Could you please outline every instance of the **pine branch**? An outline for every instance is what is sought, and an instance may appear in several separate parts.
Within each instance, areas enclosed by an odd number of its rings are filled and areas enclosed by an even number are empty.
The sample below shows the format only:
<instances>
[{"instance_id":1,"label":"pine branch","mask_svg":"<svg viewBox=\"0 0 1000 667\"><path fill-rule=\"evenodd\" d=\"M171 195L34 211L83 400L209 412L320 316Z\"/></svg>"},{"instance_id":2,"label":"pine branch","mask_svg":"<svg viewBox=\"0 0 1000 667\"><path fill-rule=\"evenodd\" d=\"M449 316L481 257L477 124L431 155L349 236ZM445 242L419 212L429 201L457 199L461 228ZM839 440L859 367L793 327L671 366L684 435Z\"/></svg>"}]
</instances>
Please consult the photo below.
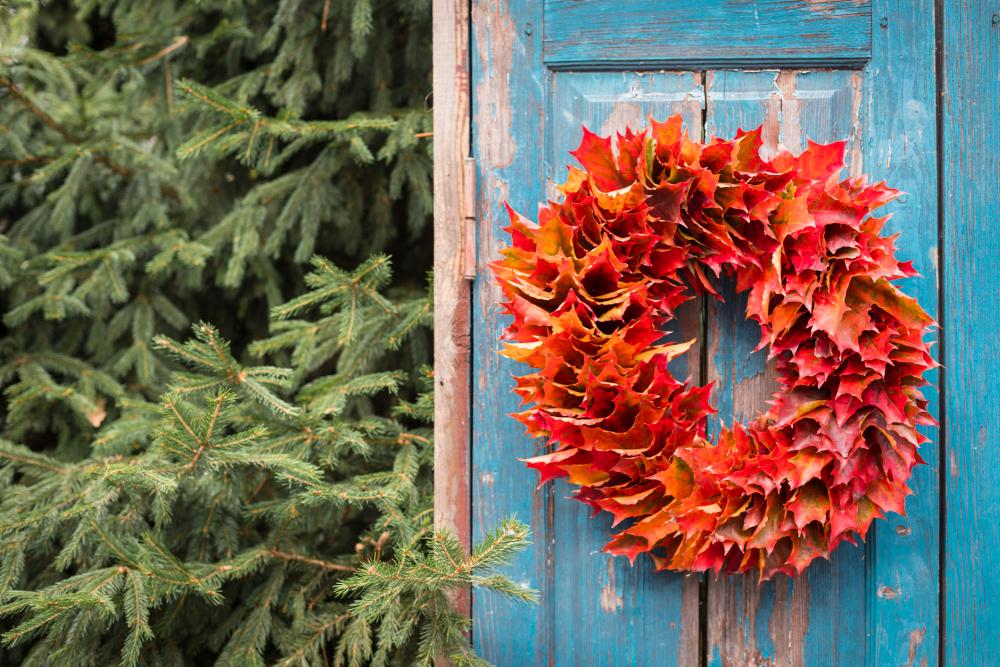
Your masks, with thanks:
<instances>
[{"instance_id":1,"label":"pine branch","mask_svg":"<svg viewBox=\"0 0 1000 667\"><path fill-rule=\"evenodd\" d=\"M331 571L348 572L354 572L356 568L354 567L308 557L271 548L268 553L271 557L282 560L287 561L303 563Z\"/></svg>"},{"instance_id":2,"label":"pine branch","mask_svg":"<svg viewBox=\"0 0 1000 667\"><path fill-rule=\"evenodd\" d=\"M396 126L397 121L389 117L357 116L351 119L306 121L287 118L265 116L252 106L240 103L224 96L213 89L190 80L182 79L176 83L177 88L183 95L226 119L222 123L200 133L179 148L177 154L183 160L197 155L209 146L218 145L226 152L236 152L236 145L242 145L242 159L247 163L255 153L261 138L272 138L287 141L298 139L310 142L330 140L360 141L358 133L368 131L389 132ZM222 143L224 136L235 140Z\"/></svg>"},{"instance_id":3,"label":"pine branch","mask_svg":"<svg viewBox=\"0 0 1000 667\"><path fill-rule=\"evenodd\" d=\"M350 607L356 618L366 624L377 624L380 628L379 651L385 654L407 640L416 626L420 626L424 640L421 652L422 660L429 662L440 656L450 656L460 661L475 661L463 637L463 621L452 610L447 595L451 589L475 586L491 590L521 601L534 601L538 594L501 576L483 573L507 563L512 554L528 545L528 528L509 518L495 531L487 535L471 554L464 553L456 538L447 532L439 531L430 539L426 552L403 548L392 563L369 561L362 564L355 575L336 584L335 589L340 595L357 597ZM420 615L420 621L399 625L400 610L411 606Z\"/></svg>"},{"instance_id":4,"label":"pine branch","mask_svg":"<svg viewBox=\"0 0 1000 667\"><path fill-rule=\"evenodd\" d=\"M60 124L31 101L17 85L6 76L0 75L0 85L7 89L17 102L38 118L42 123L59 134L66 142L76 145L82 144L82 140ZM117 175L127 180L131 180L134 176L133 171L103 155L97 155L94 159ZM179 199L177 191L168 186L162 186L160 191L163 195L172 199Z\"/></svg>"},{"instance_id":5,"label":"pine branch","mask_svg":"<svg viewBox=\"0 0 1000 667\"><path fill-rule=\"evenodd\" d=\"M158 336L153 339L154 346L198 372L190 375L179 374L173 390L178 395L203 392L213 389L231 388L262 404L277 413L289 416L298 414L298 409L277 396L268 386L286 388L291 372L287 369L269 366L245 367L238 363L231 353L227 342L221 338L215 328L205 323L198 323L194 328L196 340L179 343L165 336Z\"/></svg>"}]
</instances>

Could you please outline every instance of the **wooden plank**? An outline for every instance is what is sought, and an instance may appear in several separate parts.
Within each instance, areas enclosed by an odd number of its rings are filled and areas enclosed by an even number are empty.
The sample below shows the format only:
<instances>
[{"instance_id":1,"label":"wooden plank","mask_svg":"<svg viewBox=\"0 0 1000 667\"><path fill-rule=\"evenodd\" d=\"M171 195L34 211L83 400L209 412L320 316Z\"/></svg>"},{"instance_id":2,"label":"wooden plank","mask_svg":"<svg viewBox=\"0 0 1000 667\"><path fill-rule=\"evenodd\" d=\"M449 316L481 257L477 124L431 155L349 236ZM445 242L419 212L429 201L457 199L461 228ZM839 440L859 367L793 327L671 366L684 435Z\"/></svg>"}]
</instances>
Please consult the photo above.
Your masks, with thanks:
<instances>
[{"instance_id":1,"label":"wooden plank","mask_svg":"<svg viewBox=\"0 0 1000 667\"><path fill-rule=\"evenodd\" d=\"M545 0L545 63L555 69L673 68L690 70L702 67L750 67L863 66L871 54L871 4L869 0L826 0L822 2L789 2L785 0L719 0L715 2L676 0L666 4L655 0Z\"/></svg>"},{"instance_id":2,"label":"wooden plank","mask_svg":"<svg viewBox=\"0 0 1000 667\"><path fill-rule=\"evenodd\" d=\"M815 561L804 576L791 582L786 576L759 586L755 575L708 578L708 664L741 667L748 664L787 665L864 665L866 644L857 640L865 634L866 578L864 551L847 546L837 549L830 562ZM842 71L794 72L757 72L724 71L707 74L707 134L732 137L738 128L749 129L763 124L767 152L773 152L779 142L795 152L804 148L806 136L820 142L853 136L861 101L861 75L857 72ZM752 352L760 339L759 327L745 318L746 294L739 295L727 284L723 303L709 299L707 311L708 332L706 344L709 381L717 382L712 399L719 412L709 431L717 435L720 424L731 424L733 420L747 421L767 408L765 402L777 387L771 366L766 363L766 351Z\"/></svg>"},{"instance_id":3,"label":"wooden plank","mask_svg":"<svg viewBox=\"0 0 1000 667\"><path fill-rule=\"evenodd\" d=\"M468 62L468 4L457 0L433 0L434 52L433 56L434 188L434 263L435 453L434 479L435 487L435 527L453 530L465 546L469 546L471 526L469 489L470 343L470 288L464 277L462 243L463 165L469 150L470 128L470 100ZM462 595L456 598L457 607L464 613L469 613L469 596Z\"/></svg>"},{"instance_id":4,"label":"wooden plank","mask_svg":"<svg viewBox=\"0 0 1000 667\"><path fill-rule=\"evenodd\" d=\"M614 558L601 551L612 535L610 515L602 514L592 518L590 508L570 498L575 488L561 479L555 485L554 516L553 588L546 593L553 597L558 629L553 638L555 665L698 665L698 577L654 572L651 560L642 556L632 567L625 558ZM700 137L704 96L700 73L608 73L557 73L553 79L550 129L547 142L553 182L563 181L566 165L577 163L567 152L579 146L582 125L604 136L629 128L645 128L649 114L660 120L679 112L696 135ZM675 326L672 338L684 340L700 337L700 305L693 302ZM678 359L673 371L682 378L699 372L698 351Z\"/></svg>"},{"instance_id":5,"label":"wooden plank","mask_svg":"<svg viewBox=\"0 0 1000 667\"><path fill-rule=\"evenodd\" d=\"M487 265L510 239L502 229L508 223L502 202L507 201L517 209L532 215L545 196L544 133L550 76L541 65L541 5L531 0L472 0L473 153L478 163L479 210L478 275L473 288L473 438L475 445L472 458L473 534L476 540L510 514L530 524L534 535L534 547L516 556L504 574L544 591L540 605L533 606L509 601L497 595L473 595L473 645L482 657L497 665L547 665L551 663L551 635L556 630L552 615L551 576L551 486L536 489L537 474L517 459L534 455L542 446L526 437L520 424L508 416L518 409L518 400L512 390L517 364L498 354L500 333L510 320L502 312L500 291L493 280Z\"/></svg>"},{"instance_id":6,"label":"wooden plank","mask_svg":"<svg viewBox=\"0 0 1000 667\"><path fill-rule=\"evenodd\" d=\"M1000 526L995 517L1000 502L1000 410L997 406L1000 393L1000 336L996 322L1000 308L1000 244L997 221L1000 204L1000 114L1000 9L994 0L950 0L943 5L943 103L941 123L943 144L943 312L945 411L946 524L945 533L946 606L945 663L959 665L996 664L1000 633L1000 590L995 580L1000 567Z\"/></svg>"},{"instance_id":7,"label":"wooden plank","mask_svg":"<svg viewBox=\"0 0 1000 667\"><path fill-rule=\"evenodd\" d=\"M885 233L898 233L898 256L912 261L922 276L899 282L903 291L916 298L933 317L937 317L938 289L937 150L936 146L934 8L930 0L901 4L894 0L875 0L874 11L873 58L866 74L866 99L862 107L864 170L877 179L884 179L907 194L885 208L895 215L885 226ZM921 447L921 456L931 464L915 469L910 485L916 493L906 501L907 517L892 516L875 524L869 552L873 557L869 570L869 665L912 665L935 664L938 658L939 568L939 436L936 428L923 428L930 441ZM930 386L924 389L932 416L938 416L938 373L929 373Z\"/></svg>"}]
</instances>

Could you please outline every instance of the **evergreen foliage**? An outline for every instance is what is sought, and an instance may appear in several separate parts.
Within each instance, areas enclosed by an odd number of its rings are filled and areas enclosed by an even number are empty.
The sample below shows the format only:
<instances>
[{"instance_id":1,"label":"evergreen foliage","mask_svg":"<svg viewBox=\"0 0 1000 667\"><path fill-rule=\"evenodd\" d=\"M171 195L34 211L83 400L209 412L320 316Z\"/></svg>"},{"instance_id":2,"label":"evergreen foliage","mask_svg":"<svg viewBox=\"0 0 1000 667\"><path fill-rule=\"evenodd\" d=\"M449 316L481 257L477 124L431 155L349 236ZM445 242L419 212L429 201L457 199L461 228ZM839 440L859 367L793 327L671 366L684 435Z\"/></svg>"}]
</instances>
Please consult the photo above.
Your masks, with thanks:
<instances>
[{"instance_id":1,"label":"evergreen foliage","mask_svg":"<svg viewBox=\"0 0 1000 667\"><path fill-rule=\"evenodd\" d=\"M430 10L428 0L165 0L0 0L0 591L0 665L293 665L430 664L438 654L476 664L465 635L468 623L447 603L453 590L478 585L521 600L533 593L489 572L528 540L525 527L509 520L467 555L451 535L432 531L431 489L430 252Z\"/></svg>"}]
</instances>

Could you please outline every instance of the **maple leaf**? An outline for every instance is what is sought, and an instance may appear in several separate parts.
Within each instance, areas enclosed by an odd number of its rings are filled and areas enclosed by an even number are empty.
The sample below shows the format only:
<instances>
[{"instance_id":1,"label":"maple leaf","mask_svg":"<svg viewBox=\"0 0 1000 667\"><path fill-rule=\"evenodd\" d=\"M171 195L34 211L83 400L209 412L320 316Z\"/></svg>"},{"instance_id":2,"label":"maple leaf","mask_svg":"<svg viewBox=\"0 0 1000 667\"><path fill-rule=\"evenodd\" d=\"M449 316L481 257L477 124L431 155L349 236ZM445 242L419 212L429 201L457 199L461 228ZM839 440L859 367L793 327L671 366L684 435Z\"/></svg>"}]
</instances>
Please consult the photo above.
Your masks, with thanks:
<instances>
[{"instance_id":1,"label":"maple leaf","mask_svg":"<svg viewBox=\"0 0 1000 667\"><path fill-rule=\"evenodd\" d=\"M843 167L846 141L839 141L828 144L819 144L807 139L807 148L797 159L796 164L799 176L823 183L827 182L836 177Z\"/></svg>"},{"instance_id":2,"label":"maple leaf","mask_svg":"<svg viewBox=\"0 0 1000 667\"><path fill-rule=\"evenodd\" d=\"M811 448L804 448L796 451L792 456L788 457L789 471L787 476L793 487L800 487L812 480L820 477L823 471L829 464L831 460L830 456Z\"/></svg>"},{"instance_id":3,"label":"maple leaf","mask_svg":"<svg viewBox=\"0 0 1000 667\"><path fill-rule=\"evenodd\" d=\"M681 457L672 457L668 468L649 476L663 485L664 493L675 498L684 498L689 496L693 488L694 480L691 468Z\"/></svg>"},{"instance_id":4,"label":"maple leaf","mask_svg":"<svg viewBox=\"0 0 1000 667\"><path fill-rule=\"evenodd\" d=\"M885 278L873 280L864 276L859 276L852 281L849 290L850 296L861 303L877 306L907 327L921 331L934 322L919 305L916 300L903 294Z\"/></svg>"},{"instance_id":5,"label":"maple leaf","mask_svg":"<svg viewBox=\"0 0 1000 667\"><path fill-rule=\"evenodd\" d=\"M797 490L792 496L786 507L793 517L796 528L801 531L811 522L815 521L824 523L831 506L827 488L821 481L815 480Z\"/></svg>"},{"instance_id":6,"label":"maple leaf","mask_svg":"<svg viewBox=\"0 0 1000 667\"><path fill-rule=\"evenodd\" d=\"M616 190L628 184L625 179L619 171L618 164L613 152L610 138L598 136L584 127L582 140L580 146L570 153L577 159L597 185L604 190Z\"/></svg>"}]
</instances>

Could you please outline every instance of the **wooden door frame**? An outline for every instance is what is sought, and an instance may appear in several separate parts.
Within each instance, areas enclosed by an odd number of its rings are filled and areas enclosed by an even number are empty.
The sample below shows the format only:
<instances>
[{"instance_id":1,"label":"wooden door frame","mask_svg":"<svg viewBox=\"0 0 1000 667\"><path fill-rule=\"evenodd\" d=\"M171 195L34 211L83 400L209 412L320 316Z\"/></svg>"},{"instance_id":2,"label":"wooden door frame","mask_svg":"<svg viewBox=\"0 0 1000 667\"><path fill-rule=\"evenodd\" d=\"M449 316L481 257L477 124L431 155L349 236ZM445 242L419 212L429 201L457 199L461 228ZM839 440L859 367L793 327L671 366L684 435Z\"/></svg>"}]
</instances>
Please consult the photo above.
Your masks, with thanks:
<instances>
[{"instance_id":1,"label":"wooden door frame","mask_svg":"<svg viewBox=\"0 0 1000 667\"><path fill-rule=\"evenodd\" d=\"M434 523L436 528L452 530L467 549L470 545L471 527L470 469L471 325L471 286L467 261L474 249L467 237L473 229L466 204L474 199L475 181L466 178L471 136L469 47L469 4L467 0L433 0L433 117L434 191L434 413ZM457 608L466 614L470 611L470 596L464 594L455 600Z\"/></svg>"}]
</instances>

